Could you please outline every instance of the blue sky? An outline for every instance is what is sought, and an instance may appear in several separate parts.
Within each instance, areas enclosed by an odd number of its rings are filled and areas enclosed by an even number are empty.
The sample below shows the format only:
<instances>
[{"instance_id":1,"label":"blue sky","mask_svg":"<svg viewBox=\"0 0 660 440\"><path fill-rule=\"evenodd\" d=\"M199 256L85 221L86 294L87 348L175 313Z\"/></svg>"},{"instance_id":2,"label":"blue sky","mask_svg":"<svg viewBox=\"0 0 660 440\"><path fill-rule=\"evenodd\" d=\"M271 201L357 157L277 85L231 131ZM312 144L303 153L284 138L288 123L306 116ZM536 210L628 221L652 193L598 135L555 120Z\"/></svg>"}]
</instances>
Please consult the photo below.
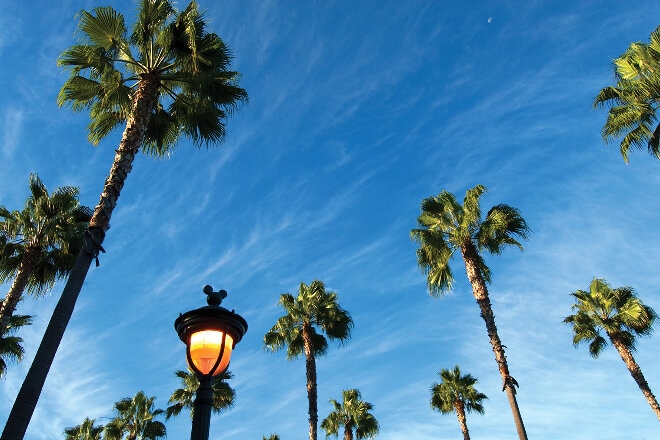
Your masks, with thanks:
<instances>
[{"instance_id":1,"label":"blue sky","mask_svg":"<svg viewBox=\"0 0 660 440\"><path fill-rule=\"evenodd\" d=\"M237 397L235 408L212 419L211 439L250 440L277 432L283 440L306 438L307 424L304 360L286 361L284 354L263 351L262 337L282 313L277 303L280 293L296 293L299 283L322 279L356 321L351 342L318 360L319 417L324 419L343 389L359 388L381 425L380 439L460 439L457 419L430 410L429 391L440 369L457 365L478 378L478 389L489 396L484 415L467 415L472 438L513 439L515 430L494 357L460 260L454 261L455 289L441 300L429 297L410 237L422 199L448 189L462 199L465 190L481 183L488 188L482 206L506 203L520 209L533 231L522 253L514 249L486 260L493 272L491 299L512 374L520 384L518 400L529 438L646 439L658 437L658 421L615 351L611 347L594 361L583 346L575 350L562 318L570 313L572 291L586 289L595 275L615 286L632 285L645 302L660 312L659 277L654 256L660 245L657 215L660 210L660 163L645 152L635 152L626 166L615 145L605 146L599 134L607 112L590 108L594 95L612 81L611 61L633 41L645 41L659 23L660 4L646 1L364 1L346 2L200 1L211 26L231 48L250 100L228 123L226 143L216 149L199 151L184 141L169 158L158 160L139 155L116 208L99 267L91 269L28 431L29 440L63 438L63 429L90 417L107 423L114 402L144 389L162 409L178 383L173 371L185 368L184 348L172 326L179 313L204 305L204 284L230 292L223 305L245 316L250 329L234 352L231 368ZM56 96L66 76L55 64L58 54L74 42L75 12L106 3L41 1L4 3L0 23L0 204L18 210L26 199L28 175L36 171L50 190L67 184L81 187L83 204L95 206L121 133L93 148L86 139L87 116L56 107ZM46 298L21 302L21 313L36 315L34 325L20 333L26 341L26 361L12 366L0 386L0 424L6 418L63 285L58 285ZM636 357L655 393L660 393L660 353L657 336L639 341ZM191 423L185 415L167 422L168 438L188 438ZM112 4L132 22L135 3L115 0Z\"/></svg>"}]
</instances>

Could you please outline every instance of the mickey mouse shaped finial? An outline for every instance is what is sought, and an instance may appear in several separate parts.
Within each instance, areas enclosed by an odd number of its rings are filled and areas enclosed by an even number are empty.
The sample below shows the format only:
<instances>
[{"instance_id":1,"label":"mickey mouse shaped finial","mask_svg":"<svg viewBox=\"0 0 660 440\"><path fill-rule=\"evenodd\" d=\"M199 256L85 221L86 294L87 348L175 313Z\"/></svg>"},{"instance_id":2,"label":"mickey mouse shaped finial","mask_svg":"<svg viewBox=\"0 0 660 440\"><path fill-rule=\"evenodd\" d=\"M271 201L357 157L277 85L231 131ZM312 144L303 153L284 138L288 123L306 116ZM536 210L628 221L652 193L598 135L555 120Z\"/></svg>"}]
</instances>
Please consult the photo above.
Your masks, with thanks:
<instances>
[{"instance_id":1,"label":"mickey mouse shaped finial","mask_svg":"<svg viewBox=\"0 0 660 440\"><path fill-rule=\"evenodd\" d=\"M217 292L214 292L212 286L208 285L203 287L203 291L207 296L207 302L209 306L219 306L224 298L226 298L227 294L226 290L221 290Z\"/></svg>"}]
</instances>

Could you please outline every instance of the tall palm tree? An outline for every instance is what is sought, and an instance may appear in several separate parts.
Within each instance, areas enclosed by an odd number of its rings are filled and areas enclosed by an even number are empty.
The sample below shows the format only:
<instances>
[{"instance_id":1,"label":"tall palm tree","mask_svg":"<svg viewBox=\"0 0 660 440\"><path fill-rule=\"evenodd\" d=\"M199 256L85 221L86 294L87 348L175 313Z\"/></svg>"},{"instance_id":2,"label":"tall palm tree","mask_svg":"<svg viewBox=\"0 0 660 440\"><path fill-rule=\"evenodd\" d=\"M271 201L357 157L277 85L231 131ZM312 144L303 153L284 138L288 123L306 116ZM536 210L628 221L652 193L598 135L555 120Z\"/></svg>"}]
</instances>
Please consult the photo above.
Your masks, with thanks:
<instances>
[{"instance_id":1,"label":"tall palm tree","mask_svg":"<svg viewBox=\"0 0 660 440\"><path fill-rule=\"evenodd\" d=\"M516 238L527 238L529 231L528 226L518 210L502 203L491 208L483 220L481 215L480 196L487 190L484 186L478 185L466 192L463 205L459 204L454 195L446 191L423 200L421 207L422 212L418 219L419 229L411 230L411 236L420 246L417 252L418 263L427 277L427 285L432 296L441 296L450 290L454 280L450 267L452 256L459 250L465 264L466 272L483 319L503 382L503 389L506 393L510 404L519 438L523 440L527 437L516 399L516 389L517 383L510 373L503 346L498 334L487 287L491 277L491 272L480 253L484 251L494 254L500 254L507 245L516 246L522 250L522 246Z\"/></svg>"},{"instance_id":2,"label":"tall palm tree","mask_svg":"<svg viewBox=\"0 0 660 440\"><path fill-rule=\"evenodd\" d=\"M71 427L65 429L65 440L101 440L102 433L104 429L104 426L94 426L95 420L93 419L85 418L82 424L77 426Z\"/></svg>"},{"instance_id":3,"label":"tall palm tree","mask_svg":"<svg viewBox=\"0 0 660 440\"><path fill-rule=\"evenodd\" d=\"M278 319L275 325L264 335L264 346L268 349L275 351L287 346L287 359L294 359L304 354L306 362L306 369L309 423L309 440L316 440L318 419L316 357L322 355L327 351L328 343L322 332L330 339L342 342L349 339L353 323L349 313L340 307L336 293L326 291L324 283L318 280L314 280L308 285L301 282L297 297L287 293L281 295L279 301L286 313Z\"/></svg>"},{"instance_id":4,"label":"tall palm tree","mask_svg":"<svg viewBox=\"0 0 660 440\"><path fill-rule=\"evenodd\" d=\"M484 414L484 408L481 402L488 397L484 394L479 392L473 387L477 383L477 379L469 374L461 375L460 369L457 364L452 370L442 369L439 373L441 379L441 383L434 383L431 389L431 399L430 406L444 414L456 413L463 435L464 440L469 440L470 438L466 420L466 412L476 412L480 414Z\"/></svg>"},{"instance_id":5,"label":"tall palm tree","mask_svg":"<svg viewBox=\"0 0 660 440\"><path fill-rule=\"evenodd\" d=\"M154 408L154 403L155 397L148 397L140 390L134 397L121 399L120 401L116 402L114 407L117 414L105 427L105 440L154 440L166 436L166 429L164 423L154 419L165 411Z\"/></svg>"},{"instance_id":6,"label":"tall palm tree","mask_svg":"<svg viewBox=\"0 0 660 440\"><path fill-rule=\"evenodd\" d=\"M333 399L329 400L335 409L321 422L321 428L326 431L326 436L334 435L337 436L341 426L344 426L344 440L353 440L353 431L355 431L355 439L372 438L378 434L379 428L377 420L370 411L373 410L373 405L362 400L359 390L355 389L351 389L342 391L343 402L340 403Z\"/></svg>"},{"instance_id":7,"label":"tall palm tree","mask_svg":"<svg viewBox=\"0 0 660 440\"><path fill-rule=\"evenodd\" d=\"M9 318L7 326L0 331L0 379L6 374L7 364L12 361L20 361L24 353L24 349L22 345L23 339L12 335L19 327L31 324L31 316L23 315L14 315Z\"/></svg>"},{"instance_id":8,"label":"tall palm tree","mask_svg":"<svg viewBox=\"0 0 660 440\"><path fill-rule=\"evenodd\" d=\"M36 296L44 293L53 287L54 283L68 274L82 245L82 235L89 223L92 213L91 209L79 204L78 196L80 192L78 188L69 186L58 188L50 194L38 175L32 173L29 178L29 186L30 194L22 210L9 211L5 206L0 206L0 283L12 281L7 296L0 302L0 329L6 328L16 307L25 291Z\"/></svg>"},{"instance_id":9,"label":"tall palm tree","mask_svg":"<svg viewBox=\"0 0 660 440\"><path fill-rule=\"evenodd\" d=\"M216 144L224 139L226 120L235 108L248 98L245 90L238 86L238 73L230 70L232 56L219 35L206 31L206 23L193 0L183 11L177 12L170 0L139 0L137 19L130 35L125 26L124 17L111 7L102 7L80 12L79 30L80 42L64 51L59 60L59 65L68 68L71 74L61 90L58 99L60 105L70 104L73 110L90 110L89 138L94 144L123 123L124 131L112 165L84 238L84 243L54 311L32 365L19 392L0 440L15 440L23 438L58 347L60 343L91 263L103 249L102 244L113 211L139 149L152 156L162 156L173 150L180 137L190 137L197 146Z\"/></svg>"},{"instance_id":10,"label":"tall palm tree","mask_svg":"<svg viewBox=\"0 0 660 440\"><path fill-rule=\"evenodd\" d=\"M263 439L261 440L280 440L279 436L276 434L271 434L269 437L263 436Z\"/></svg>"},{"instance_id":11,"label":"tall palm tree","mask_svg":"<svg viewBox=\"0 0 660 440\"><path fill-rule=\"evenodd\" d=\"M173 416L178 416L184 408L190 410L190 417L193 418L194 402L200 382L196 375L192 372L179 370L174 374L181 379L182 388L176 389L172 394L168 402L172 404L166 408L166 420ZM213 396L212 411L219 414L222 410L233 407L235 396L235 392L226 381L233 377L232 372L226 371L221 374L213 377L213 381L212 385L213 391Z\"/></svg>"},{"instance_id":12,"label":"tall palm tree","mask_svg":"<svg viewBox=\"0 0 660 440\"><path fill-rule=\"evenodd\" d=\"M603 138L607 141L623 136L620 143L620 151L624 161L628 163L628 155L631 148L648 148L649 153L660 159L660 124L658 118L657 111L660 100L660 26L650 34L650 43L635 42L631 44L623 54L614 60L614 72L616 85L603 88L594 99L594 107L609 106L608 116L602 130Z\"/></svg>"},{"instance_id":13,"label":"tall palm tree","mask_svg":"<svg viewBox=\"0 0 660 440\"><path fill-rule=\"evenodd\" d=\"M585 342L589 342L589 352L592 357L597 358L607 344L604 333L618 352L633 378L646 398L660 421L660 407L632 353L635 349L636 337L649 335L657 315L651 307L645 305L635 294L631 287L623 287L612 289L603 279L593 278L588 291L579 290L571 294L577 301L571 308L575 313L565 318L564 323L573 325L573 342L575 346Z\"/></svg>"}]
</instances>

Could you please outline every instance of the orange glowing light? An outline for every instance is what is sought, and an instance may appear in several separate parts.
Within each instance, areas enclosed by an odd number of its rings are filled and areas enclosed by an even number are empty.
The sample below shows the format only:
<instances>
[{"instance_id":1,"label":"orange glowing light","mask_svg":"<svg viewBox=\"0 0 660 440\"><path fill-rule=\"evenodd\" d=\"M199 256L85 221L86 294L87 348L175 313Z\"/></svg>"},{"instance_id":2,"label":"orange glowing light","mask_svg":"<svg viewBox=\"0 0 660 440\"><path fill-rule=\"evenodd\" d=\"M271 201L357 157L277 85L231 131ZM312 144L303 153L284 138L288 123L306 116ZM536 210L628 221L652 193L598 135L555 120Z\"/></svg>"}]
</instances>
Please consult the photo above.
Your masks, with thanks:
<instances>
[{"instance_id":1,"label":"orange glowing light","mask_svg":"<svg viewBox=\"0 0 660 440\"><path fill-rule=\"evenodd\" d=\"M224 338L224 349L222 355L222 359L213 373L214 376L223 372L227 367L229 363L233 346L233 340L231 336L227 335L220 331L210 330L204 330L193 333L190 337L190 343L189 348L192 361L197 370L206 375L210 373L218 358L223 344L223 336Z\"/></svg>"}]
</instances>

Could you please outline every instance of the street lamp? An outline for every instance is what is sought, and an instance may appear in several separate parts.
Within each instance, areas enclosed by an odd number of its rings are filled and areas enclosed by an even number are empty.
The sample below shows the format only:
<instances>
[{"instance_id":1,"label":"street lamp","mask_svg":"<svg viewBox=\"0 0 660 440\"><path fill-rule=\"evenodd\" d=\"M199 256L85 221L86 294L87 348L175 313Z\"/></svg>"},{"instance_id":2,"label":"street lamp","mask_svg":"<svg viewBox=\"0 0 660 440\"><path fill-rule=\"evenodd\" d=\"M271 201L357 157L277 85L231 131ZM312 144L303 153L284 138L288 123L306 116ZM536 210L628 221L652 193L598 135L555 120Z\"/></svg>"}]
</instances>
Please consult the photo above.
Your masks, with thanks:
<instances>
[{"instance_id":1,"label":"street lamp","mask_svg":"<svg viewBox=\"0 0 660 440\"><path fill-rule=\"evenodd\" d=\"M195 397L191 436L191 440L208 440L213 397L213 377L222 373L228 368L233 347L240 341L247 330L247 322L239 315L220 306L221 302L228 295L224 289L214 293L212 286L206 285L203 290L207 297L208 306L203 307L181 314L175 321L174 326L180 338L186 345L186 354L189 367L194 372L200 383Z\"/></svg>"}]
</instances>

